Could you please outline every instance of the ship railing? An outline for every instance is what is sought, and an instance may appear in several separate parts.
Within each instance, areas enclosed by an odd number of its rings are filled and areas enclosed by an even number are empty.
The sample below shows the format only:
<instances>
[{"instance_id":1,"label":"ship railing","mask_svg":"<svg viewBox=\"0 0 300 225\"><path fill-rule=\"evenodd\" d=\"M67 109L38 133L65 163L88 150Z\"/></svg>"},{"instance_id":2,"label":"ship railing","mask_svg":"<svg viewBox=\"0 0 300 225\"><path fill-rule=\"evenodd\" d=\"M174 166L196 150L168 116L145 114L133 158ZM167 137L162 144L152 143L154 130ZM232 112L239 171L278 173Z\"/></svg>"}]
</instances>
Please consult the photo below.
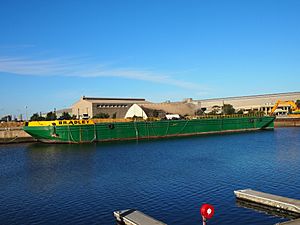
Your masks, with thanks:
<instances>
[{"instance_id":1,"label":"ship railing","mask_svg":"<svg viewBox=\"0 0 300 225\"><path fill-rule=\"evenodd\" d=\"M100 119L96 118L98 119L93 119L91 120L95 123L107 123L122 122L130 122L134 121L132 119L118 118L102 119Z\"/></svg>"},{"instance_id":2,"label":"ship railing","mask_svg":"<svg viewBox=\"0 0 300 225\"><path fill-rule=\"evenodd\" d=\"M227 118L239 118L244 117L242 118L257 117L262 117L266 115L263 113L252 113L250 114L239 114L223 115L209 115L197 116L190 119L210 119Z\"/></svg>"},{"instance_id":3,"label":"ship railing","mask_svg":"<svg viewBox=\"0 0 300 225\"><path fill-rule=\"evenodd\" d=\"M191 116L183 118L183 120L202 119L212 119L231 118L239 118L244 117L242 118L257 117L262 117L266 115L262 112L258 112L256 113L245 114L241 114L221 115L209 115L195 116ZM149 122L161 120L161 118L153 117L149 117L148 119L138 118L125 118L127 119L122 118L118 118L102 119L91 119L95 122L93 123L108 123L127 122L138 122L147 121Z\"/></svg>"}]
</instances>

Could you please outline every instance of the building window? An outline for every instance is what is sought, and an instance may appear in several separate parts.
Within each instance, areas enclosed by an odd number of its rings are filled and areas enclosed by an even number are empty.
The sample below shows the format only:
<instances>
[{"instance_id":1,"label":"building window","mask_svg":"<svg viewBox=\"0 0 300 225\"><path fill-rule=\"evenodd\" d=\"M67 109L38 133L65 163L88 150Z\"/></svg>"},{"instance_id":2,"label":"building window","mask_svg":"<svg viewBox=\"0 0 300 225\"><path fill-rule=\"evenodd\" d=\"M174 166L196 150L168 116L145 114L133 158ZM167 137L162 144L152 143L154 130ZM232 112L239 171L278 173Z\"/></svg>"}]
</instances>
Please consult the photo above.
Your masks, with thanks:
<instances>
[{"instance_id":1,"label":"building window","mask_svg":"<svg viewBox=\"0 0 300 225\"><path fill-rule=\"evenodd\" d=\"M126 104L97 104L96 107L99 108L126 108L129 106Z\"/></svg>"}]
</instances>

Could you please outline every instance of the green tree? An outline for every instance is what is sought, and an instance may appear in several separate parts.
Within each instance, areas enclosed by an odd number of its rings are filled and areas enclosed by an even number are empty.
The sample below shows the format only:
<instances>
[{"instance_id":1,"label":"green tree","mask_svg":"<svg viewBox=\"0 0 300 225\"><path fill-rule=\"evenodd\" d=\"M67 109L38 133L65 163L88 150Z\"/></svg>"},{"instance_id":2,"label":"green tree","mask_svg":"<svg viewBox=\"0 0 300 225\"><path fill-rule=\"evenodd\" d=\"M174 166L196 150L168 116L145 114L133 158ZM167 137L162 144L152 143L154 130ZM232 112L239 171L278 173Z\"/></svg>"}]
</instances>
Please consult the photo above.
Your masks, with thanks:
<instances>
[{"instance_id":1,"label":"green tree","mask_svg":"<svg viewBox=\"0 0 300 225\"><path fill-rule=\"evenodd\" d=\"M30 120L33 121L42 121L46 119L37 113L35 113L31 116Z\"/></svg>"},{"instance_id":2,"label":"green tree","mask_svg":"<svg viewBox=\"0 0 300 225\"><path fill-rule=\"evenodd\" d=\"M296 100L296 104L299 109L300 107L300 100Z\"/></svg>"},{"instance_id":3,"label":"green tree","mask_svg":"<svg viewBox=\"0 0 300 225\"><path fill-rule=\"evenodd\" d=\"M115 119L117 114L116 111L114 114L113 112L112 118Z\"/></svg>"},{"instance_id":4,"label":"green tree","mask_svg":"<svg viewBox=\"0 0 300 225\"><path fill-rule=\"evenodd\" d=\"M51 111L52 112L47 113L46 118L47 121L56 120L57 118L56 114L55 113Z\"/></svg>"},{"instance_id":5,"label":"green tree","mask_svg":"<svg viewBox=\"0 0 300 225\"><path fill-rule=\"evenodd\" d=\"M61 116L60 115L59 120L70 120L72 118L70 114L67 112L63 112Z\"/></svg>"},{"instance_id":6,"label":"green tree","mask_svg":"<svg viewBox=\"0 0 300 225\"><path fill-rule=\"evenodd\" d=\"M259 115L257 114L262 114L265 112L259 112L258 110L254 109L250 109L248 112L248 114Z\"/></svg>"},{"instance_id":7,"label":"green tree","mask_svg":"<svg viewBox=\"0 0 300 225\"><path fill-rule=\"evenodd\" d=\"M33 121L38 121L39 115L38 113L34 113L31 117L30 120Z\"/></svg>"},{"instance_id":8,"label":"green tree","mask_svg":"<svg viewBox=\"0 0 300 225\"><path fill-rule=\"evenodd\" d=\"M224 104L222 108L224 114L227 115L231 115L235 113L235 110L231 104Z\"/></svg>"},{"instance_id":9,"label":"green tree","mask_svg":"<svg viewBox=\"0 0 300 225\"><path fill-rule=\"evenodd\" d=\"M100 114L96 114L93 118L109 118L110 117L109 114L105 113L98 113Z\"/></svg>"}]
</instances>

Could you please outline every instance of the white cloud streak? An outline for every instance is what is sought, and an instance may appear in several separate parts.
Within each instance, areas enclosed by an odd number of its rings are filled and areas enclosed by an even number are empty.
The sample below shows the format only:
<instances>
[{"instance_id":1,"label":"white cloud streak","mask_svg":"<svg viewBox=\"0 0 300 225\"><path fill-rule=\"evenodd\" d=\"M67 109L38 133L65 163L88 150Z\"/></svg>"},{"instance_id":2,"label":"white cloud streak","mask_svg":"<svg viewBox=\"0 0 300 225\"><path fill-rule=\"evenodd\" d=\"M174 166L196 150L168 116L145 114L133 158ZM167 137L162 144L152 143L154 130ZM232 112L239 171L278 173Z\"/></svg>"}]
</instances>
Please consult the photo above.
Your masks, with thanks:
<instances>
[{"instance_id":1,"label":"white cloud streak","mask_svg":"<svg viewBox=\"0 0 300 225\"><path fill-rule=\"evenodd\" d=\"M193 82L175 79L169 75L165 74L166 73L155 72L151 70L144 70L129 68L117 68L98 63L87 63L85 59L68 57L62 58L38 59L34 59L14 57L0 57L0 72L16 74L20 75L49 76L81 77L85 78L102 77L117 77L159 83L176 86L181 88L193 90L207 89Z\"/></svg>"}]
</instances>

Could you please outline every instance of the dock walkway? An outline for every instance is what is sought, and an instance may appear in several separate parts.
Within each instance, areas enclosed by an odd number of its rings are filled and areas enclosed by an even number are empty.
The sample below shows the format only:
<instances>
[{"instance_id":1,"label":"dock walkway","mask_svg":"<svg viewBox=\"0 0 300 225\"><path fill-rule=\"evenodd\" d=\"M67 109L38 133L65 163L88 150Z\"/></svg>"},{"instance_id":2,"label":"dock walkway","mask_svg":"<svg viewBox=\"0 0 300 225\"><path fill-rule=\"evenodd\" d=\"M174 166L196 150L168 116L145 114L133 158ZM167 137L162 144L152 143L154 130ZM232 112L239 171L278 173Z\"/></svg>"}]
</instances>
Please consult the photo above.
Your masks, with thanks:
<instances>
[{"instance_id":1,"label":"dock walkway","mask_svg":"<svg viewBox=\"0 0 300 225\"><path fill-rule=\"evenodd\" d=\"M293 220L281 223L277 223L276 225L300 225L300 219L295 219L297 220Z\"/></svg>"},{"instance_id":2,"label":"dock walkway","mask_svg":"<svg viewBox=\"0 0 300 225\"><path fill-rule=\"evenodd\" d=\"M139 211L133 209L129 209L127 210L116 211L113 213L117 221L121 223L121 224L130 225L168 225L151 217Z\"/></svg>"}]
</instances>

